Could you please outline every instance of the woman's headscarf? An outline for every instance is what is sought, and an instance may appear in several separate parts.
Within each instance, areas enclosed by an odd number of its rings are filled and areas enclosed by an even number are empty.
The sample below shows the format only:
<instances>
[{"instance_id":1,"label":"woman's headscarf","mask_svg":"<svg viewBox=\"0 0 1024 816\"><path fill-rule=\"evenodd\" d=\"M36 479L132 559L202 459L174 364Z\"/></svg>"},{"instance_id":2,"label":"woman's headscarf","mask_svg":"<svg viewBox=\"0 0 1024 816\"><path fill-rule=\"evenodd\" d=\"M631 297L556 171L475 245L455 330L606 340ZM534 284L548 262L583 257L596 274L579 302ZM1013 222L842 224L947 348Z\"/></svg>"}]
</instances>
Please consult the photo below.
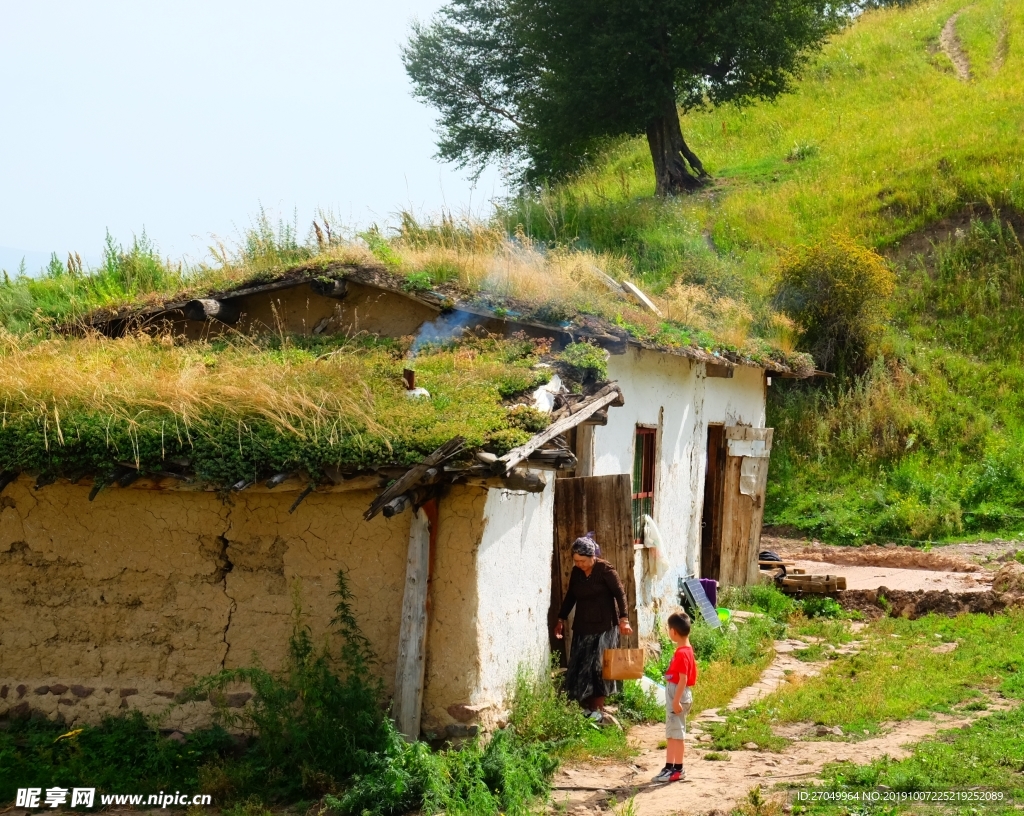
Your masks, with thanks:
<instances>
[{"instance_id":1,"label":"woman's headscarf","mask_svg":"<svg viewBox=\"0 0 1024 816\"><path fill-rule=\"evenodd\" d=\"M590 531L585 536L577 538L573 543L572 548L572 552L579 555L590 558L601 556L601 549L593 537L594 533Z\"/></svg>"}]
</instances>

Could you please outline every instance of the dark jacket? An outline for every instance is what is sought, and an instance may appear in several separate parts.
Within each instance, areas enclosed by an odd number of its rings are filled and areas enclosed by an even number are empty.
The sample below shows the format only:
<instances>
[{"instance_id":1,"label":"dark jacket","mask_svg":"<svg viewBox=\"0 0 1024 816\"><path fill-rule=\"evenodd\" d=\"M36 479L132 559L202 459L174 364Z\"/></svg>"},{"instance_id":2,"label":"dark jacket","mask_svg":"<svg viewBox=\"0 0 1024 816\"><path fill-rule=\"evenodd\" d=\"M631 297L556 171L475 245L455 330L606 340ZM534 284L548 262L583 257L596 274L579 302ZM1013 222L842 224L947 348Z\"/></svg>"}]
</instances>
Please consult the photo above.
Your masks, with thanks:
<instances>
[{"instance_id":1,"label":"dark jacket","mask_svg":"<svg viewBox=\"0 0 1024 816\"><path fill-rule=\"evenodd\" d=\"M604 559L597 559L589 577L575 565L571 573L567 591L559 612L559 619L566 620L572 608L576 608L572 629L574 634L584 635L601 633L617 626L620 618L628 616L625 592L621 581L614 567Z\"/></svg>"}]
</instances>

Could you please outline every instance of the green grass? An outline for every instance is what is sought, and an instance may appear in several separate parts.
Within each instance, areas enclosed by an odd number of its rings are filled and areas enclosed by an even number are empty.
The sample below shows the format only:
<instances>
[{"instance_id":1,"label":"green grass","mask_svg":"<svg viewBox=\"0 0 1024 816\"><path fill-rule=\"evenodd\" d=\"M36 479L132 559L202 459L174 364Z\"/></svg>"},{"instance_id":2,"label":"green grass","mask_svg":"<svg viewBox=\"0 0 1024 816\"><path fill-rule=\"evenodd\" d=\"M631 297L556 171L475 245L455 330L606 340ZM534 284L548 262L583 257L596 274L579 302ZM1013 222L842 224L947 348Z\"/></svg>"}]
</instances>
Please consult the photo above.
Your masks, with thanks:
<instances>
[{"instance_id":1,"label":"green grass","mask_svg":"<svg viewBox=\"0 0 1024 816\"><path fill-rule=\"evenodd\" d=\"M1001 792L1002 797L979 802L955 802L939 805L940 812L982 812L997 814L1018 812L1013 805L1024 797L1024 708L1019 706L1011 711L999 712L983 718L966 728L941 733L914 746L910 757L899 761L884 757L869 764L838 763L826 767L821 785L804 788L809 796L815 789L861 794L878 791L882 785L900 795L924 791ZM796 805L793 813L833 814L850 812L834 805ZM919 809L912 801L900 804L899 811Z\"/></svg>"},{"instance_id":2,"label":"green grass","mask_svg":"<svg viewBox=\"0 0 1024 816\"><path fill-rule=\"evenodd\" d=\"M959 237L937 246L932 266L905 272L884 349L866 375L855 382L827 387L782 387L773 391L768 420L777 428L766 517L770 523L788 524L835 543L856 543L867 540L936 541L986 533L1014 537L1024 532L1024 471L1016 454L1024 438L1024 342L1024 252L1012 231L996 222L976 221Z\"/></svg>"},{"instance_id":3,"label":"green grass","mask_svg":"<svg viewBox=\"0 0 1024 816\"><path fill-rule=\"evenodd\" d=\"M512 292L531 314L559 321L574 313L599 314L644 340L742 351L756 360L792 362L799 331L773 307L779 258L787 250L843 234L890 256L899 276L888 325L877 341L869 371L854 380L797 384L776 380L769 392L768 422L777 430L764 519L837 543L942 541L970 536L1024 536L1024 471L1015 452L1024 444L1024 254L1015 235L983 222L929 252L930 228L970 206L981 216L995 210L1020 225L1024 204L1024 45L1024 7L1008 0L926 0L865 13L814 57L792 93L772 103L687 113L683 132L717 182L699 195L655 201L650 155L643 139L620 140L576 177L504 203L490 225L459 224L449 217L423 226L406 214L395 237L370 229L357 241L337 230L300 240L295 224L274 223L262 212L233 248L216 247L212 265L187 269L161 259L144 235L126 249L109 240L103 265L89 274L57 259L39 279L19 278L0 284L0 323L17 332L72 319L96 309L267 278L297 264L371 262L406 276L407 288L453 285L506 313L517 308L502 298ZM597 266L619 279L633 275L660 301L671 319L659 320L582 282ZM936 46L942 26L959 10L957 30L972 64L973 81L961 82ZM491 271L496 262L509 271L497 288Z\"/></svg>"},{"instance_id":4,"label":"green grass","mask_svg":"<svg viewBox=\"0 0 1024 816\"><path fill-rule=\"evenodd\" d=\"M772 724L805 722L840 727L849 735L876 734L882 722L931 717L935 712L951 713L955 710L975 710L983 695L996 692L1009 696L1024 697L1024 614L1014 612L1000 616L964 615L954 618L927 616L916 621L888 618L872 623L860 636L868 642L856 655L836 657L820 675L786 687L743 710L730 713L728 723L709 726L717 749L733 750L748 741L770 750L777 750L787 743L772 733ZM947 641L959 644L952 652L936 653L934 647Z\"/></svg>"},{"instance_id":5,"label":"green grass","mask_svg":"<svg viewBox=\"0 0 1024 816\"><path fill-rule=\"evenodd\" d=\"M540 350L527 340L476 339L421 349L416 362L419 380L430 392L430 399L408 399L401 384L405 348L400 342L342 338L268 338L180 344L167 337L48 339L0 336L0 469L74 478L90 473L103 477L127 460L143 474L183 468L203 481L224 486L266 478L275 473L305 471L316 481L330 465L352 468L388 463L412 464L457 434L465 437L468 451L483 446L505 451L527 440L548 421L527 405L509 412L506 401L548 379L550 369L533 369Z\"/></svg>"}]
</instances>

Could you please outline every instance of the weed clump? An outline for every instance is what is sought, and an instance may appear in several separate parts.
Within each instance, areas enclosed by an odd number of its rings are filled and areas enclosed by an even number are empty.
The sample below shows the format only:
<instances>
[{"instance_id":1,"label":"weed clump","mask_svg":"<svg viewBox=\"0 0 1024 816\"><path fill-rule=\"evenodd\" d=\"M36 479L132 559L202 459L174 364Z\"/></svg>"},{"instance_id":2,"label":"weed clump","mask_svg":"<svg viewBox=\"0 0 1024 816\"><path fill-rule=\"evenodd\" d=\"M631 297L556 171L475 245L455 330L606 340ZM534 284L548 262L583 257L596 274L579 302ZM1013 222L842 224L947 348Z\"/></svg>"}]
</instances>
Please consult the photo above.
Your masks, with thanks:
<instances>
[{"instance_id":1,"label":"weed clump","mask_svg":"<svg viewBox=\"0 0 1024 816\"><path fill-rule=\"evenodd\" d=\"M572 378L584 384L606 380L608 375L607 370L607 353L599 347L583 342L570 343L557 357L557 360L565 366Z\"/></svg>"}]
</instances>

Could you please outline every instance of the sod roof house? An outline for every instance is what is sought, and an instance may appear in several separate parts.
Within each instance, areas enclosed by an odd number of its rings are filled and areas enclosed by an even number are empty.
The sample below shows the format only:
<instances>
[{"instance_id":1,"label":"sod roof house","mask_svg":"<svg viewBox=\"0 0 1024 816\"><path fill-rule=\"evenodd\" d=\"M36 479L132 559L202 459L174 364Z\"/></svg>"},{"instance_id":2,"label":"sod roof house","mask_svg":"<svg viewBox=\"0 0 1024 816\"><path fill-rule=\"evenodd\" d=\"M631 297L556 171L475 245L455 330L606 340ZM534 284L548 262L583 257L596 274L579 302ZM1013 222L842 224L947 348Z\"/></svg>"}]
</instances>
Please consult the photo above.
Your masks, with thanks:
<instances>
[{"instance_id":1,"label":"sod roof house","mask_svg":"<svg viewBox=\"0 0 1024 816\"><path fill-rule=\"evenodd\" d=\"M517 305L420 288L381 268L329 265L292 270L268 280L185 300L98 313L61 335L25 343L8 337L2 351L0 465L0 717L36 713L90 721L123 709L163 712L195 677L257 661L270 668L282 666L297 607L317 638L329 638L337 570L346 570L359 622L375 649L403 733L458 737L501 720L505 694L520 667L542 667L548 659L550 627L571 567L571 539L591 530L626 582L640 639L651 638L656 616L678 604L680 578L704 575L732 585L753 581L772 429L765 428L765 393L772 377L807 376L808 367L644 337L602 317L537 315ZM210 716L209 701L170 707L168 727L190 727ZM635 308L657 309L633 286L617 293ZM651 516L662 542L656 554L646 525ZM226 702L243 706L249 693L239 688Z\"/></svg>"}]
</instances>

